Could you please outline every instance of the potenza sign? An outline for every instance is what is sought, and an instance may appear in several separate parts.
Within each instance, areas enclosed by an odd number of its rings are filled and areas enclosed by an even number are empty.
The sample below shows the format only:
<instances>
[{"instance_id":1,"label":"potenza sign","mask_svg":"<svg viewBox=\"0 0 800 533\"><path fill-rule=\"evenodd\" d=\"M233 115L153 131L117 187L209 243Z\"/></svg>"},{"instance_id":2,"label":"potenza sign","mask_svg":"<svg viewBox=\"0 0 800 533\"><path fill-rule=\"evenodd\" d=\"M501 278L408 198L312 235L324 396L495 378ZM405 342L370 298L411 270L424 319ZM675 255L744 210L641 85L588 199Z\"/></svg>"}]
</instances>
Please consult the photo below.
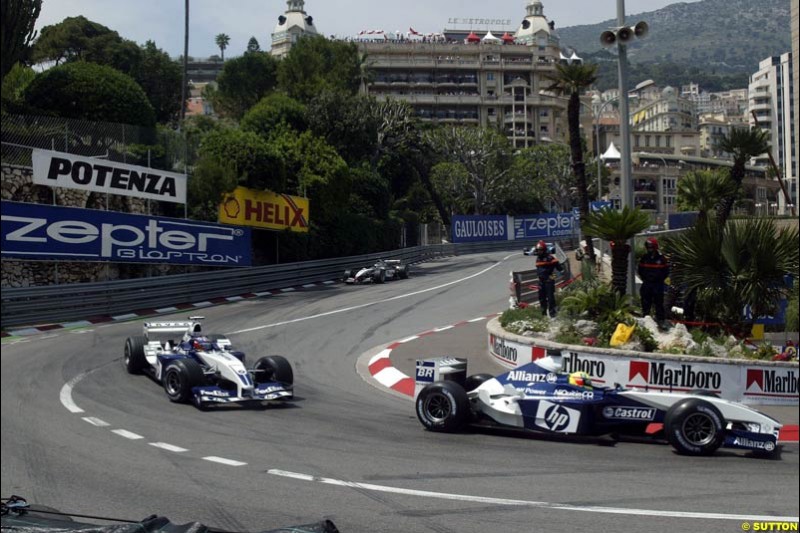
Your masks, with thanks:
<instances>
[{"instance_id":1,"label":"potenza sign","mask_svg":"<svg viewBox=\"0 0 800 533\"><path fill-rule=\"evenodd\" d=\"M84 157L58 152L34 149L32 157L33 163L33 182L42 185L121 195L174 203L186 203L186 177L180 174L149 168Z\"/></svg>"},{"instance_id":2,"label":"potenza sign","mask_svg":"<svg viewBox=\"0 0 800 533\"><path fill-rule=\"evenodd\" d=\"M187 264L218 266L249 266L251 262L250 253L250 229L185 220L125 214L115 212L2 201L2 257L41 260L71 260Z\"/></svg>"}]
</instances>

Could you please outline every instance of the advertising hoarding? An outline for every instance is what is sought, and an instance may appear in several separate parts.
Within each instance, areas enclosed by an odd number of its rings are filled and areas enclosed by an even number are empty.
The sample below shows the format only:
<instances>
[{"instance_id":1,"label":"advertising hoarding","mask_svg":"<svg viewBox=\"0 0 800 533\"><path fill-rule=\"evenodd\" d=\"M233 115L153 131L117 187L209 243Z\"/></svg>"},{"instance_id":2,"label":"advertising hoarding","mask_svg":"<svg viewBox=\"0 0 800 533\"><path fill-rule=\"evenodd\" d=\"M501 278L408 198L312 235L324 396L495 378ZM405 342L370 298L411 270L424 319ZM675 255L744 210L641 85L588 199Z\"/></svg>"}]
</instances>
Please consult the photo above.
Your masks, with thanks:
<instances>
[{"instance_id":1,"label":"advertising hoarding","mask_svg":"<svg viewBox=\"0 0 800 533\"><path fill-rule=\"evenodd\" d=\"M217 266L250 266L250 229L196 221L96 210L2 201L2 257L35 260L78 260L102 262L166 263Z\"/></svg>"},{"instance_id":2,"label":"advertising hoarding","mask_svg":"<svg viewBox=\"0 0 800 533\"><path fill-rule=\"evenodd\" d=\"M219 208L219 223L230 224L274 230L289 230L295 232L309 232L309 202L307 198L276 193L269 191L259 191L238 186L234 191L225 196Z\"/></svg>"}]
</instances>

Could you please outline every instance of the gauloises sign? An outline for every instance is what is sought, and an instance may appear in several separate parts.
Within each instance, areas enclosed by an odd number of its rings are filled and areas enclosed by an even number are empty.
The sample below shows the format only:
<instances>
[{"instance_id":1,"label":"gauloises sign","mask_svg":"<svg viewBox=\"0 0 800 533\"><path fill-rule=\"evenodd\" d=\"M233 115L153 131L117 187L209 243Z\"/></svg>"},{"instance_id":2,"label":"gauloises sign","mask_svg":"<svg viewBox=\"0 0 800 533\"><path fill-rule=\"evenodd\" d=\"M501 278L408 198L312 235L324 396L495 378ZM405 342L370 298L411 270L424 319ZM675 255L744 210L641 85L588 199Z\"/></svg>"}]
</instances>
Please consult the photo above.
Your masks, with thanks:
<instances>
[{"instance_id":1,"label":"gauloises sign","mask_svg":"<svg viewBox=\"0 0 800 533\"><path fill-rule=\"evenodd\" d=\"M33 182L40 185L135 197L146 199L176 203L186 203L186 176L181 174L104 160L45 150L34 149L32 154L33 168Z\"/></svg>"},{"instance_id":2,"label":"gauloises sign","mask_svg":"<svg viewBox=\"0 0 800 533\"><path fill-rule=\"evenodd\" d=\"M226 195L219 209L219 222L229 224L254 227L275 230L288 230L296 232L309 232L309 202L307 198L274 193L269 191L258 191L238 186L233 192Z\"/></svg>"}]
</instances>

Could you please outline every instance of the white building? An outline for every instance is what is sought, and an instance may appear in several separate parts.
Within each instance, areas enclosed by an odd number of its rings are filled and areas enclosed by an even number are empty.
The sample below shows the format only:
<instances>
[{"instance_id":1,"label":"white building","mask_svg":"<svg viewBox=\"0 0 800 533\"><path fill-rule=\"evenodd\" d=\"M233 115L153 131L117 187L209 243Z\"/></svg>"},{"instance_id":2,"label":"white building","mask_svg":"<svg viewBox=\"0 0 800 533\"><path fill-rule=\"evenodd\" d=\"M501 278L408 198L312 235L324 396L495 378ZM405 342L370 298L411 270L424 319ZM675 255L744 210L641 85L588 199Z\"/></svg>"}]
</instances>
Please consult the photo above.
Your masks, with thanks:
<instances>
[{"instance_id":1,"label":"white building","mask_svg":"<svg viewBox=\"0 0 800 533\"><path fill-rule=\"evenodd\" d=\"M294 43L300 38L307 35L318 35L319 33L314 24L313 18L304 11L304 0L287 0L287 9L285 13L278 17L278 22L272 34L272 44L270 52L274 56L280 58L286 55Z\"/></svg>"},{"instance_id":2,"label":"white building","mask_svg":"<svg viewBox=\"0 0 800 533\"><path fill-rule=\"evenodd\" d=\"M757 72L751 76L749 86L749 120L752 127L759 127L769 133L769 141L772 148L772 155L784 179L790 194L791 204L797 207L797 140L794 136L794 104L792 94L792 77L793 73L792 54L788 52L780 56L774 56L761 61ZM784 194L779 194L777 200L779 212L783 214L788 213L789 209ZM770 164L768 154L755 158L755 164L765 166ZM753 112L757 118L753 118Z\"/></svg>"}]
</instances>

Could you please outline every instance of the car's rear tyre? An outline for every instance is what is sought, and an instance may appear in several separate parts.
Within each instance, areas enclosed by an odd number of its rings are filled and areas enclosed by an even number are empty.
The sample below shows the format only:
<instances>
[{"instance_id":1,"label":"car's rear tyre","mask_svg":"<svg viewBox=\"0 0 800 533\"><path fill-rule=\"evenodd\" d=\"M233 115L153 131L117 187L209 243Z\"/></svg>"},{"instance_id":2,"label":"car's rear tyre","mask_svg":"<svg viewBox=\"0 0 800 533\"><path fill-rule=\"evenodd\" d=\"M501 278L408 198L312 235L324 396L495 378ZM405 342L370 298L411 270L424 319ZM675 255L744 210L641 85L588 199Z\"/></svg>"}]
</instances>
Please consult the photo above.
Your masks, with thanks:
<instances>
[{"instance_id":1,"label":"car's rear tyre","mask_svg":"<svg viewBox=\"0 0 800 533\"><path fill-rule=\"evenodd\" d=\"M356 271L352 269L344 270L344 274L343 279L346 280L350 278L355 278Z\"/></svg>"},{"instance_id":2,"label":"car's rear tyre","mask_svg":"<svg viewBox=\"0 0 800 533\"><path fill-rule=\"evenodd\" d=\"M664 429L667 440L679 453L687 455L709 455L715 452L723 443L726 424L724 419L718 409L708 401L698 398L688 398L674 405L667 411L664 421Z\"/></svg>"},{"instance_id":3,"label":"car's rear tyre","mask_svg":"<svg viewBox=\"0 0 800 533\"><path fill-rule=\"evenodd\" d=\"M271 355L260 358L255 364L253 368L256 381L261 383L274 381L290 385L293 384L293 371L291 365L285 357L278 355Z\"/></svg>"},{"instance_id":4,"label":"car's rear tyre","mask_svg":"<svg viewBox=\"0 0 800 533\"><path fill-rule=\"evenodd\" d=\"M461 430L469 419L470 415L469 403L466 392L462 386L455 382L449 381L431 383L423 388L416 400L416 407L417 417L427 430L441 432L455 432Z\"/></svg>"},{"instance_id":5,"label":"car's rear tyre","mask_svg":"<svg viewBox=\"0 0 800 533\"><path fill-rule=\"evenodd\" d=\"M164 371L162 378L162 382L166 393L170 401L184 403L189 401L193 397L192 389L202 384L204 380L204 375L202 369L198 363L190 359L179 359L169 363Z\"/></svg>"},{"instance_id":6,"label":"car's rear tyre","mask_svg":"<svg viewBox=\"0 0 800 533\"><path fill-rule=\"evenodd\" d=\"M464 386L465 391L468 392L472 391L488 380L495 378L493 375L486 373L472 375L466 378Z\"/></svg>"},{"instance_id":7,"label":"car's rear tyre","mask_svg":"<svg viewBox=\"0 0 800 533\"><path fill-rule=\"evenodd\" d=\"M147 339L143 336L134 336L126 339L124 351L124 356L123 360L128 373L133 374L140 374L147 365L144 351L144 347L147 343Z\"/></svg>"},{"instance_id":8,"label":"car's rear tyre","mask_svg":"<svg viewBox=\"0 0 800 533\"><path fill-rule=\"evenodd\" d=\"M408 265L403 265L398 268L397 272L399 279L408 279L409 277L409 269Z\"/></svg>"}]
</instances>

